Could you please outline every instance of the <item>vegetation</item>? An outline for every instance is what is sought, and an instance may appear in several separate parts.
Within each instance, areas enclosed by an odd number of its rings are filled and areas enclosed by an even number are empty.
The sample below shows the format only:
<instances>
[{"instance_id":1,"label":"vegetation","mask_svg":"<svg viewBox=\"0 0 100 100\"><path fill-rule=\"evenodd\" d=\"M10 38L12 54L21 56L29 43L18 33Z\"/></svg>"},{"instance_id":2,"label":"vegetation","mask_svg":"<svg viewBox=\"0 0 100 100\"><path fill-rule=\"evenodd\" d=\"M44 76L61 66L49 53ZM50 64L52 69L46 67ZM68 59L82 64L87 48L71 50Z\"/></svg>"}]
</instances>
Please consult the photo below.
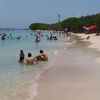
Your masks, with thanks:
<instances>
[{"instance_id":1,"label":"vegetation","mask_svg":"<svg viewBox=\"0 0 100 100\"><path fill-rule=\"evenodd\" d=\"M96 25L98 28L99 31L100 29L100 12L99 14L84 16L78 17L74 17L68 18L58 23L50 24L39 23L35 23L31 24L29 28L32 30L52 30L50 29L55 30L63 30L67 28L68 28L74 31L79 31L83 29L83 25L84 26Z\"/></svg>"},{"instance_id":2,"label":"vegetation","mask_svg":"<svg viewBox=\"0 0 100 100\"><path fill-rule=\"evenodd\" d=\"M47 30L51 27L50 26L49 24L39 23L35 23L31 24L29 28L32 30L39 30L37 29L42 30Z\"/></svg>"}]
</instances>

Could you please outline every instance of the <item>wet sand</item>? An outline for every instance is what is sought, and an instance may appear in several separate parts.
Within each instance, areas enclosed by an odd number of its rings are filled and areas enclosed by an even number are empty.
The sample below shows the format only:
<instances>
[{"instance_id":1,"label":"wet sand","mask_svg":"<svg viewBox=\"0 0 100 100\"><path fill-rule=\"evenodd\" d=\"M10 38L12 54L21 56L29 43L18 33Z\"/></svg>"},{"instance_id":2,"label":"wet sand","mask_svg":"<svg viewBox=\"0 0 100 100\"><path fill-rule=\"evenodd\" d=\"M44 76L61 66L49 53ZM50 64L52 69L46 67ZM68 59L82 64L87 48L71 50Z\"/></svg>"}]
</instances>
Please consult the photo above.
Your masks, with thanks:
<instances>
[{"instance_id":1,"label":"wet sand","mask_svg":"<svg viewBox=\"0 0 100 100\"><path fill-rule=\"evenodd\" d=\"M59 55L57 55L57 60L53 67L44 73L39 82L38 93L38 95L33 99L36 100L99 100L100 98L100 65L93 60L95 59L99 56L99 52L98 52L94 49L90 49L86 48L87 44L86 42L76 42L78 43L74 44L59 52Z\"/></svg>"}]
</instances>

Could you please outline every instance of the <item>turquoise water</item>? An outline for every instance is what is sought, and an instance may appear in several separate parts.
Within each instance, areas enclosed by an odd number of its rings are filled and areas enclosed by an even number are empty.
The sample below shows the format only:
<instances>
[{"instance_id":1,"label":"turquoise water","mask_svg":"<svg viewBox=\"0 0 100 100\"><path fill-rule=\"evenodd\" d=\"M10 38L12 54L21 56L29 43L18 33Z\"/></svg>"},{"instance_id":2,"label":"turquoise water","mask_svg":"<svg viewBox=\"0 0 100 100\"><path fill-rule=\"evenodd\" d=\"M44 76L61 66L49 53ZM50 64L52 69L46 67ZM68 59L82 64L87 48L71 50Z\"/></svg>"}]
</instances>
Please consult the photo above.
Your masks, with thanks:
<instances>
[{"instance_id":1,"label":"turquoise water","mask_svg":"<svg viewBox=\"0 0 100 100\"><path fill-rule=\"evenodd\" d=\"M59 39L58 41L54 41L54 40L51 41L46 39L46 34L51 35L47 32L41 33L45 36L41 37L41 42L39 43L35 43L35 37L34 35L35 33L29 30L11 30L9 31L3 30L0 32L6 32L7 34L7 36L11 34L12 34L12 40L11 38L7 38L4 40L0 39L0 100L31 100L38 92L37 93L38 80L41 75L46 69L54 64L55 60L55 56L57 53L60 48L61 50L61 44L66 41L64 41L64 37L63 35L61 36L57 35ZM47 62L40 62L37 64L32 65L28 65L20 64L18 61L19 57L19 53L21 49L23 49L25 54L26 59L27 57L27 53L30 52L31 52L33 56L35 56L39 54L39 50L42 49L47 52L49 57L49 61ZM19 37L17 36L21 36L21 39L19 40L15 37ZM27 34L27 38L26 36Z\"/></svg>"}]
</instances>

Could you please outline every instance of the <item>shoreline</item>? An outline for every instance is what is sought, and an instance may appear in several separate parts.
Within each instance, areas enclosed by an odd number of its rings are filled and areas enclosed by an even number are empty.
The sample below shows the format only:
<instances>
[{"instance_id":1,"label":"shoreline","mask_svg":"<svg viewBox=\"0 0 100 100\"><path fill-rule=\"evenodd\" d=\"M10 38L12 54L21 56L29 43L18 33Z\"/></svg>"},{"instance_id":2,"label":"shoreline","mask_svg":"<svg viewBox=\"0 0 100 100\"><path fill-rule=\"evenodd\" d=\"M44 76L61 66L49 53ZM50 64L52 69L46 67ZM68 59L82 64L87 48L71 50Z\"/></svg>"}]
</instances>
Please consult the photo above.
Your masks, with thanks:
<instances>
[{"instance_id":1,"label":"shoreline","mask_svg":"<svg viewBox=\"0 0 100 100\"><path fill-rule=\"evenodd\" d=\"M100 36L96 36L96 34L77 34L77 36L79 36L82 40L81 41L89 42L91 44L87 47L90 48L91 48L95 49L100 52ZM100 64L100 57L96 59L95 60L96 63ZM90 35L90 39L86 39L88 35L89 37Z\"/></svg>"},{"instance_id":2,"label":"shoreline","mask_svg":"<svg viewBox=\"0 0 100 100\"><path fill-rule=\"evenodd\" d=\"M78 36L83 40L80 41L87 41L91 43L92 44L87 47L92 48L94 48L99 50L100 52L100 43L99 45L100 40L100 36L96 36L95 34L75 34ZM91 37L88 39L86 39L88 35L89 36Z\"/></svg>"},{"instance_id":3,"label":"shoreline","mask_svg":"<svg viewBox=\"0 0 100 100\"><path fill-rule=\"evenodd\" d=\"M83 54L88 53L83 50L78 50L77 47L74 47L75 49L75 54L72 46L70 49L66 47L61 51L62 52L58 55L57 56L57 60L58 60L54 66L49 70L44 73L39 81L38 92L40 93L31 100L62 100L60 99L67 100L97 100L97 97L99 100L99 94L100 90L99 89L100 87L99 82L100 84L100 79L98 76L100 71L99 64L95 63L93 59L90 55L85 55ZM83 40L81 41L85 41L87 40ZM88 42L90 42L89 39ZM81 38L83 38L82 36Z\"/></svg>"}]
</instances>

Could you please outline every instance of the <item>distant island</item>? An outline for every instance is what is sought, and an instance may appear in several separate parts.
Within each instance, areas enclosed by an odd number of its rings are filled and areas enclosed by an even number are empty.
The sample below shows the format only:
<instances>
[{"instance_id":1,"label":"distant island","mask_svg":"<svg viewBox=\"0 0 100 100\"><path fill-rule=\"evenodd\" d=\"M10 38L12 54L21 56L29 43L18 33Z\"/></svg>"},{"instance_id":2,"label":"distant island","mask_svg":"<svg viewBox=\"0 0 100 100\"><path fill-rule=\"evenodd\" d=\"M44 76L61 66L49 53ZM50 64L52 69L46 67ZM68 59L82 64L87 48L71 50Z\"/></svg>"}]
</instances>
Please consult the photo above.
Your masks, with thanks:
<instances>
[{"instance_id":1,"label":"distant island","mask_svg":"<svg viewBox=\"0 0 100 100\"><path fill-rule=\"evenodd\" d=\"M85 26L96 25L97 26L99 31L100 31L100 13L97 14L84 16L78 17L74 17L68 18L64 20L53 24L43 23L32 23L29 27L29 29L34 30L63 30L67 28L71 29L69 30L78 31L82 31L84 25Z\"/></svg>"}]
</instances>

